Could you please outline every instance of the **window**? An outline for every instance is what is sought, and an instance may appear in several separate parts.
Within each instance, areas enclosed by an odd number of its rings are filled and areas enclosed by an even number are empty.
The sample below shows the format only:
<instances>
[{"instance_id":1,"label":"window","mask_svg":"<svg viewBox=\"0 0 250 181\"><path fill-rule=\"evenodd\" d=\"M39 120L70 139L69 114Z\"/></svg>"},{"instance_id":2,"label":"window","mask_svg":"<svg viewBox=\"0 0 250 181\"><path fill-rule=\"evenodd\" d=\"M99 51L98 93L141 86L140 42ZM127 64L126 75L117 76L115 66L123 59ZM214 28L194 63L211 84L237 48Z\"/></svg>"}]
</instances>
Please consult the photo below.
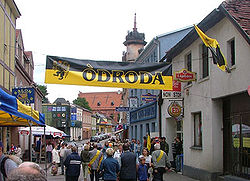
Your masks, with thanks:
<instances>
[{"instance_id":1,"label":"window","mask_svg":"<svg viewBox=\"0 0 250 181\"><path fill-rule=\"evenodd\" d=\"M193 114L194 122L194 146L197 147L202 147L202 125L201 112L197 113L195 113Z\"/></svg>"},{"instance_id":2,"label":"window","mask_svg":"<svg viewBox=\"0 0 250 181\"><path fill-rule=\"evenodd\" d=\"M190 53L186 55L185 60L185 67L188 71L192 71L192 60L191 53ZM193 81L189 81L187 85L190 85L192 82Z\"/></svg>"},{"instance_id":3,"label":"window","mask_svg":"<svg viewBox=\"0 0 250 181\"><path fill-rule=\"evenodd\" d=\"M236 65L235 64L235 40L233 39L229 41L228 42L228 58L230 66Z\"/></svg>"},{"instance_id":4,"label":"window","mask_svg":"<svg viewBox=\"0 0 250 181\"><path fill-rule=\"evenodd\" d=\"M131 126L131 137L133 138L134 137L133 130L133 126Z\"/></svg>"},{"instance_id":5,"label":"window","mask_svg":"<svg viewBox=\"0 0 250 181\"><path fill-rule=\"evenodd\" d=\"M186 68L188 71L192 71L192 60L191 53L190 53L186 55Z\"/></svg>"},{"instance_id":6,"label":"window","mask_svg":"<svg viewBox=\"0 0 250 181\"><path fill-rule=\"evenodd\" d=\"M97 106L100 106L101 104L100 100L99 102L98 100Z\"/></svg>"},{"instance_id":7,"label":"window","mask_svg":"<svg viewBox=\"0 0 250 181\"><path fill-rule=\"evenodd\" d=\"M209 76L209 63L208 58L209 60L208 55L208 47L204 46L206 45L204 43L202 46L202 77L200 78L204 78L208 76Z\"/></svg>"},{"instance_id":8,"label":"window","mask_svg":"<svg viewBox=\"0 0 250 181\"><path fill-rule=\"evenodd\" d=\"M155 132L155 122L153 122L152 125L152 132Z\"/></svg>"},{"instance_id":9,"label":"window","mask_svg":"<svg viewBox=\"0 0 250 181\"><path fill-rule=\"evenodd\" d=\"M150 132L149 127L149 123L147 123L146 126L146 133Z\"/></svg>"},{"instance_id":10,"label":"window","mask_svg":"<svg viewBox=\"0 0 250 181\"><path fill-rule=\"evenodd\" d=\"M135 138L137 141L137 125L135 125Z\"/></svg>"},{"instance_id":11,"label":"window","mask_svg":"<svg viewBox=\"0 0 250 181\"><path fill-rule=\"evenodd\" d=\"M114 101L112 101L111 104L111 106L114 106Z\"/></svg>"}]
</instances>

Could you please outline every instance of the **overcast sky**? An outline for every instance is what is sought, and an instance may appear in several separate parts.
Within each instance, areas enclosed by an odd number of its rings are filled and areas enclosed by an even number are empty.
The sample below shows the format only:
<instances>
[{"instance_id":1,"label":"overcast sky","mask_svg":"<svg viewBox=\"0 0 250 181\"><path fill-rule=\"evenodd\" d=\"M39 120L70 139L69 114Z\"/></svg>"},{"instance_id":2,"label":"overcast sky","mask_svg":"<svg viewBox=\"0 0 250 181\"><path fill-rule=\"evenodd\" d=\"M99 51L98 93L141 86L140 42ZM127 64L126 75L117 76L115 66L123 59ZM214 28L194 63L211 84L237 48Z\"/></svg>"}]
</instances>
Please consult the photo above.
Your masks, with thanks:
<instances>
[{"instance_id":1,"label":"overcast sky","mask_svg":"<svg viewBox=\"0 0 250 181\"><path fill-rule=\"evenodd\" d=\"M214 9L218 7L222 0L131 0L124 1L120 0L15 0L22 16L17 21L17 28L22 30L24 45L26 51L32 51L33 53L35 68L34 77L34 81L39 84L44 84L46 55L51 55L85 59L100 60L121 61L122 57L122 52L127 49L123 44L128 31L132 31L134 19L134 14L137 13L137 28L140 33L145 33L146 42L150 42L155 36L198 23ZM75 99L79 91L86 92L114 91L119 89L109 88L80 86L60 85L47 84L49 94L48 98L52 102L58 97L63 97L67 100L71 101Z\"/></svg>"}]
</instances>

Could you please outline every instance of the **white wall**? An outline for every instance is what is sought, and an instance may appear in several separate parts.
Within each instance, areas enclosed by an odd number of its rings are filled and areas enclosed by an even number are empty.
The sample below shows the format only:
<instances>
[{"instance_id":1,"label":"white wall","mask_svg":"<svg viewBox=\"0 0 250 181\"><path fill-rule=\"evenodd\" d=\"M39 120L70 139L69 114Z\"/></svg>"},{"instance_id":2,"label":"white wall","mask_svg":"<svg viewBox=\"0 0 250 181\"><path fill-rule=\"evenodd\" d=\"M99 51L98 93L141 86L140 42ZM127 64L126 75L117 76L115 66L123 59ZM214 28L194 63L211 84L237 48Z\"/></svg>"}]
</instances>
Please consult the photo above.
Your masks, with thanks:
<instances>
[{"instance_id":1,"label":"white wall","mask_svg":"<svg viewBox=\"0 0 250 181\"><path fill-rule=\"evenodd\" d=\"M247 87L250 82L249 69L250 71L250 47L246 41L228 19L225 18L205 33L210 37L217 39L223 53L227 58L228 47L227 42L233 38L235 39L236 55L236 64L233 68L231 73L227 73L220 70L213 62L211 58L209 60L209 77L200 80L201 69L200 50L199 48L202 43L201 39L199 38L177 56L173 60L173 72L178 71L185 67L184 64L185 56L191 51L192 57L192 71L197 73L198 80L189 85L182 83L184 87L184 108L183 131L184 143L183 141L184 159L184 165L202 169L213 172L223 171L223 123L222 98L226 96L246 91ZM202 126L203 124L202 133L202 150L191 149L194 143L194 129L192 113L196 112L202 112ZM168 103L164 100L164 104L162 107L162 121L164 126L163 133L170 137L172 133L171 131L174 126L170 120L164 123L167 116L164 111ZM189 89L189 95L185 93Z\"/></svg>"}]
</instances>

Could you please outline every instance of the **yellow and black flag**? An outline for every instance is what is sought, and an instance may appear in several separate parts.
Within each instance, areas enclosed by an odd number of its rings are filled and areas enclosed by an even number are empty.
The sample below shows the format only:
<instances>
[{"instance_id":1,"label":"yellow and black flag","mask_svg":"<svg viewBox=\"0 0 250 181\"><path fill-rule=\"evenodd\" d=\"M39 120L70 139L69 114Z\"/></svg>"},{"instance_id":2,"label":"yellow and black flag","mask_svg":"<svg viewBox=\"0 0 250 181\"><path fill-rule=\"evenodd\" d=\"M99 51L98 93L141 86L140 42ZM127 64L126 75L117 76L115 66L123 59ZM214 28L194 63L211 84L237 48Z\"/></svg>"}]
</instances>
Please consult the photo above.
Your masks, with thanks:
<instances>
[{"instance_id":1,"label":"yellow and black flag","mask_svg":"<svg viewBox=\"0 0 250 181\"><path fill-rule=\"evenodd\" d=\"M196 31L202 40L205 45L206 46L211 50L213 61L214 64L218 64L217 65L221 70L226 71L227 69L227 61L224 56L220 49L219 43L218 43L216 39L213 39L209 37L205 34L195 25L194 26ZM216 50L212 49L215 48Z\"/></svg>"},{"instance_id":2,"label":"yellow and black flag","mask_svg":"<svg viewBox=\"0 0 250 181\"><path fill-rule=\"evenodd\" d=\"M150 153L151 147L151 141L149 127L148 129L147 142L147 148Z\"/></svg>"}]
</instances>

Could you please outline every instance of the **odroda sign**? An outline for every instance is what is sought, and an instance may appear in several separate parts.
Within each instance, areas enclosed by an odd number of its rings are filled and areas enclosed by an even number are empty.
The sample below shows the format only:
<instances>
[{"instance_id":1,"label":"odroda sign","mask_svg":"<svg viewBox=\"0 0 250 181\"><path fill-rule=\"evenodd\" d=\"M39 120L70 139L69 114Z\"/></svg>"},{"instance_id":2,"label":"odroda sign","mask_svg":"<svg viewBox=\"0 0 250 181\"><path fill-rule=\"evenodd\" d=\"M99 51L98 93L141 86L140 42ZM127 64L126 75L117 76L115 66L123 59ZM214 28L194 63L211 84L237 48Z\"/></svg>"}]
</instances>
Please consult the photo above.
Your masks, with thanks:
<instances>
[{"instance_id":1,"label":"odroda sign","mask_svg":"<svg viewBox=\"0 0 250 181\"><path fill-rule=\"evenodd\" d=\"M47 56L46 67L45 79L45 83L59 84L82 85L92 86L113 87L129 88L148 89L165 89L172 90L172 66L165 63L149 63L145 64L141 63L119 62L105 61L101 61L83 60L68 58L52 56Z\"/></svg>"}]
</instances>

